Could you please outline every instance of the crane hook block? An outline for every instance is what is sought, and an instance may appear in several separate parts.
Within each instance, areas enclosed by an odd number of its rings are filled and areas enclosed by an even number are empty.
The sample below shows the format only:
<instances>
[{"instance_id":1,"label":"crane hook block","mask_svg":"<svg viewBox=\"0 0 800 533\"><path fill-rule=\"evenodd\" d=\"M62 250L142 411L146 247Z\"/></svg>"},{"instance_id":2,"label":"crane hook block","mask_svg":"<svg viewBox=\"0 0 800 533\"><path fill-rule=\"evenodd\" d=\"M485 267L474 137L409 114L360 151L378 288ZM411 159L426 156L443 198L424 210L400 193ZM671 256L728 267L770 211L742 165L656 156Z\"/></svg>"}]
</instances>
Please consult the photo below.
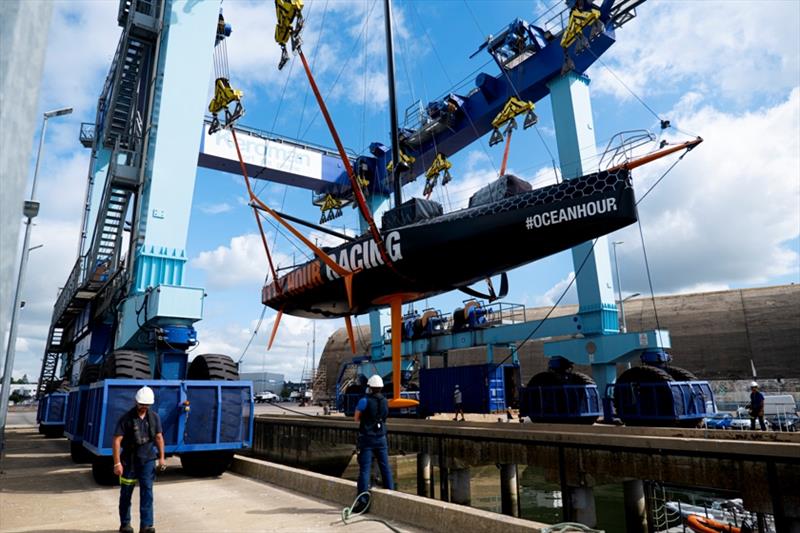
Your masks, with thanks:
<instances>
[{"instance_id":1,"label":"crane hook block","mask_svg":"<svg viewBox=\"0 0 800 533\"><path fill-rule=\"evenodd\" d=\"M506 133L508 133L516 127L515 117L526 113L526 116L523 125L525 130L538 122L538 118L534 112L535 106L533 102L521 100L513 95L506 103L503 108L492 121L493 132L489 142L489 146L493 146L503 141L503 135L500 131L500 127L507 123L509 123Z\"/></svg>"},{"instance_id":2,"label":"crane hook block","mask_svg":"<svg viewBox=\"0 0 800 533\"><path fill-rule=\"evenodd\" d=\"M300 37L304 21L302 14L303 4L303 0L275 0L275 4L277 17L277 22L275 30L275 40L281 47L281 58L279 62L278 69L282 69L289 60L289 56L286 47L287 42L291 39L292 51L298 51L302 43Z\"/></svg>"},{"instance_id":3,"label":"crane hook block","mask_svg":"<svg viewBox=\"0 0 800 533\"><path fill-rule=\"evenodd\" d=\"M422 194L427 198L430 197L439 177L443 172L442 186L447 184L453 179L449 172L452 167L452 163L448 161L444 153L438 152L433 162L425 174L426 178L426 183Z\"/></svg>"},{"instance_id":4,"label":"crane hook block","mask_svg":"<svg viewBox=\"0 0 800 533\"><path fill-rule=\"evenodd\" d=\"M239 119L245 113L241 102L243 95L242 91L232 88L228 79L224 78L217 78L215 85L215 92L214 96L209 104L208 108L212 115L212 121L208 134L212 134L219 130L231 127L235 121ZM221 125L218 116L219 111L225 111L225 122ZM229 105L235 102L236 104L234 110L230 112Z\"/></svg>"},{"instance_id":5,"label":"crane hook block","mask_svg":"<svg viewBox=\"0 0 800 533\"><path fill-rule=\"evenodd\" d=\"M571 11L568 23L561 40L561 46L566 49L570 46L577 40L581 49L587 44L583 31L587 26L592 25L592 37L595 37L604 31L604 27L600 18L602 13L597 9L591 8L586 10L582 9L583 3L579 1Z\"/></svg>"}]
</instances>

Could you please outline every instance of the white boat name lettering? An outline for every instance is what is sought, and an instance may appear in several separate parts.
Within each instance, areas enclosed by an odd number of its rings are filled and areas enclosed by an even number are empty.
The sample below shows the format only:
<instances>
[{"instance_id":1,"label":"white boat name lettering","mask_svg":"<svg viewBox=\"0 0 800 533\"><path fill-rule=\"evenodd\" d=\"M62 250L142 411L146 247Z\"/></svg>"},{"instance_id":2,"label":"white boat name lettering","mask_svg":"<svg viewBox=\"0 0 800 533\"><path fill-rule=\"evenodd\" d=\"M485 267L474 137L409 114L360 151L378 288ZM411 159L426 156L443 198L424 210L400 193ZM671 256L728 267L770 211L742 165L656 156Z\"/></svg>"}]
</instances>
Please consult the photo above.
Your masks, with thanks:
<instances>
[{"instance_id":1,"label":"white boat name lettering","mask_svg":"<svg viewBox=\"0 0 800 533\"><path fill-rule=\"evenodd\" d=\"M534 229L591 216L617 211L616 198L605 198L607 199L598 200L569 207L530 216L526 217L525 224L527 229Z\"/></svg>"},{"instance_id":2,"label":"white boat name lettering","mask_svg":"<svg viewBox=\"0 0 800 533\"><path fill-rule=\"evenodd\" d=\"M345 248L336 253L330 255L331 259L344 269L350 271L374 268L384 264L378 245L371 238L364 241ZM384 243L387 255L393 263L403 258L401 249L399 232L393 231L386 236ZM331 281L340 277L331 267L326 265L325 270L326 277Z\"/></svg>"}]
</instances>

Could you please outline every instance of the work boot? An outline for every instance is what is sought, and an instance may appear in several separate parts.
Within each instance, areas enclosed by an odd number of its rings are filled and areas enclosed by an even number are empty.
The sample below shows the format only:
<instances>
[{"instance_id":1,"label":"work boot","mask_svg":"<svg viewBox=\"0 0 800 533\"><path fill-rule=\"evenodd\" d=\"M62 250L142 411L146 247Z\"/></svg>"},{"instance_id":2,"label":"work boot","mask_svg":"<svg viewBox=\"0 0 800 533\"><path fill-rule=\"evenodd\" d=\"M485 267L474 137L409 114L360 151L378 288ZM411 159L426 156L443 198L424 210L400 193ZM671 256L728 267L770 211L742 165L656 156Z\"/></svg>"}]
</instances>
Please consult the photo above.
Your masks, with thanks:
<instances>
[{"instance_id":1,"label":"work boot","mask_svg":"<svg viewBox=\"0 0 800 533\"><path fill-rule=\"evenodd\" d=\"M120 526L119 531L121 533L134 533L134 530L130 524L124 524Z\"/></svg>"},{"instance_id":2,"label":"work boot","mask_svg":"<svg viewBox=\"0 0 800 533\"><path fill-rule=\"evenodd\" d=\"M155 533L156 531L155 527L153 526L142 526L140 529L139 533Z\"/></svg>"}]
</instances>

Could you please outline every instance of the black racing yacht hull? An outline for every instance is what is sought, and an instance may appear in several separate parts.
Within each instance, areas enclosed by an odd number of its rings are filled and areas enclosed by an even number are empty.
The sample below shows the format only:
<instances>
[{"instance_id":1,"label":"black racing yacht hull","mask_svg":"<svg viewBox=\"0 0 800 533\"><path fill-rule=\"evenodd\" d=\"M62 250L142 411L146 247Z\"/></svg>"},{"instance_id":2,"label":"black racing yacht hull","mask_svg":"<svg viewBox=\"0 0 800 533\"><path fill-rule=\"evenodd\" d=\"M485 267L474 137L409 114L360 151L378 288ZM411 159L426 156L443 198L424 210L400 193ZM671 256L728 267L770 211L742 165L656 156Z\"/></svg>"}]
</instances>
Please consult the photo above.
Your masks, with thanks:
<instances>
[{"instance_id":1,"label":"black racing yacht hull","mask_svg":"<svg viewBox=\"0 0 800 533\"><path fill-rule=\"evenodd\" d=\"M265 305L291 315L313 318L331 318L362 314L374 309L387 306L386 297L396 294L406 294L406 301L425 298L468 285L570 248L581 243L607 234L636 222L637 210L629 170L621 168L587 175L557 184L521 193L484 205L468 208L410 224L380 231L392 266L385 265L377 245L368 234L325 252L346 271L358 271L353 277L352 306L348 302L344 279L318 258L301 265L264 287L261 298Z\"/></svg>"}]
</instances>

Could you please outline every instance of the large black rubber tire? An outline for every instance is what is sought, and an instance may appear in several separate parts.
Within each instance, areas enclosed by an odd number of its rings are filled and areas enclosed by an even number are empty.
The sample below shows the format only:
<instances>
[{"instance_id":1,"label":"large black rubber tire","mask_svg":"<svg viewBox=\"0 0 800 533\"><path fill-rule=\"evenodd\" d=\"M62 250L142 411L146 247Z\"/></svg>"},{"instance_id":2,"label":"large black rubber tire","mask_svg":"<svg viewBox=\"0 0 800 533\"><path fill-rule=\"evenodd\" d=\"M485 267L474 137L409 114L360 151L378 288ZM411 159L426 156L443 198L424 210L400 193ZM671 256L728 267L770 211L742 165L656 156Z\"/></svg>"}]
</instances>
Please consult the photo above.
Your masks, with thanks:
<instances>
[{"instance_id":1,"label":"large black rubber tire","mask_svg":"<svg viewBox=\"0 0 800 533\"><path fill-rule=\"evenodd\" d=\"M545 387L567 385L591 385L595 384L594 380L589 376L585 374L577 372L568 372L563 375L549 370L535 375L528 382L528 387ZM534 416L530 416L532 422L551 423L584 424L588 425L592 424L597 420L597 416L566 416L556 419L551 417L543 418ZM557 411L563 412L567 412L567 398L566 393L561 397L555 398Z\"/></svg>"},{"instance_id":2,"label":"large black rubber tire","mask_svg":"<svg viewBox=\"0 0 800 533\"><path fill-rule=\"evenodd\" d=\"M39 424L39 432L44 435L45 438L58 438L63 437L64 425L47 425Z\"/></svg>"},{"instance_id":3,"label":"large black rubber tire","mask_svg":"<svg viewBox=\"0 0 800 533\"><path fill-rule=\"evenodd\" d=\"M676 381L697 381L698 379L696 375L689 371L680 367L673 366L669 366L662 369L666 372Z\"/></svg>"},{"instance_id":4,"label":"large black rubber tire","mask_svg":"<svg viewBox=\"0 0 800 533\"><path fill-rule=\"evenodd\" d=\"M190 364L187 373L187 379L192 380L224 380L235 381L239 379L239 373L236 363L229 356L221 354L203 354L195 357Z\"/></svg>"},{"instance_id":5,"label":"large black rubber tire","mask_svg":"<svg viewBox=\"0 0 800 533\"><path fill-rule=\"evenodd\" d=\"M533 376L528 382L527 387L554 386L563 384L562 378L557 373L549 371L541 372Z\"/></svg>"},{"instance_id":6,"label":"large black rubber tire","mask_svg":"<svg viewBox=\"0 0 800 533\"><path fill-rule=\"evenodd\" d=\"M79 381L78 385L85 385L93 383L100 380L101 373L102 367L100 364L86 364L82 369L80 374Z\"/></svg>"},{"instance_id":7,"label":"large black rubber tire","mask_svg":"<svg viewBox=\"0 0 800 533\"><path fill-rule=\"evenodd\" d=\"M647 365L643 365L630 368L621 374L616 381L616 385L630 385L635 389L638 384L647 383L658 383L674 381L670 375L662 369ZM628 426L676 426L675 422L671 423L657 418L650 419L645 416L639 417L634 414L631 405L621 405L622 400L616 396L618 392L615 387L615 401L617 416ZM664 411L668 411L674 400L668 387L657 391L654 397L654 407Z\"/></svg>"},{"instance_id":8,"label":"large black rubber tire","mask_svg":"<svg viewBox=\"0 0 800 533\"><path fill-rule=\"evenodd\" d=\"M100 375L101 379L112 379L116 378L127 379L151 379L152 375L150 366L149 357L145 354L130 350L118 350L108 355L103 363Z\"/></svg>"},{"instance_id":9,"label":"large black rubber tire","mask_svg":"<svg viewBox=\"0 0 800 533\"><path fill-rule=\"evenodd\" d=\"M187 475L198 477L216 477L222 475L229 467L233 459L234 451L214 451L212 452L197 452L181 454L180 458L182 466Z\"/></svg>"},{"instance_id":10,"label":"large black rubber tire","mask_svg":"<svg viewBox=\"0 0 800 533\"><path fill-rule=\"evenodd\" d=\"M113 461L112 457L100 456L92 456L92 474L94 479L99 485L110 486L119 485L119 477L114 474L113 469Z\"/></svg>"},{"instance_id":11,"label":"large black rubber tire","mask_svg":"<svg viewBox=\"0 0 800 533\"><path fill-rule=\"evenodd\" d=\"M93 462L94 455L79 442L70 441L70 455L73 462L81 464L87 464Z\"/></svg>"}]
</instances>

